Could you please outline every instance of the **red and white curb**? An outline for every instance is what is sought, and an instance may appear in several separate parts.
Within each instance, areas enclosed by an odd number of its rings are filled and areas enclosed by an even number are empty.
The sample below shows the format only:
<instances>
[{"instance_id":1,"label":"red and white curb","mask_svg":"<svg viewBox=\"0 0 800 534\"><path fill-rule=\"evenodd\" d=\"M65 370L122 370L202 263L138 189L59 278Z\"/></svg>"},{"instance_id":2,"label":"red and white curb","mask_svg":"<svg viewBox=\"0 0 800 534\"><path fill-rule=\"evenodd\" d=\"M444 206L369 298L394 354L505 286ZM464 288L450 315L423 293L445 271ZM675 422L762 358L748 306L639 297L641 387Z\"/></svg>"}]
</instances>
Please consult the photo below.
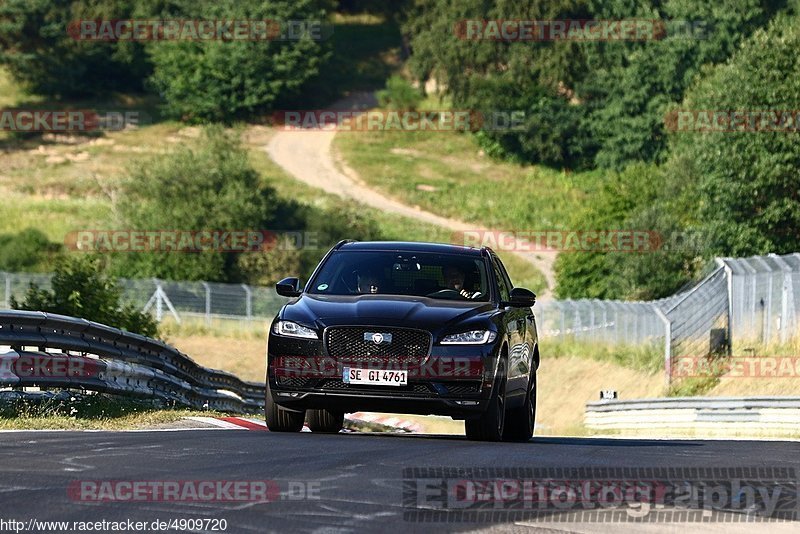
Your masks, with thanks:
<instances>
[{"instance_id":1,"label":"red and white curb","mask_svg":"<svg viewBox=\"0 0 800 534\"><path fill-rule=\"evenodd\" d=\"M193 421L206 424L223 429L234 430L268 431L268 427L264 421L256 418L236 417L220 417L220 418L200 416L193 416L185 418ZM302 431L310 433L310 429L305 424Z\"/></svg>"},{"instance_id":2,"label":"red and white curb","mask_svg":"<svg viewBox=\"0 0 800 534\"><path fill-rule=\"evenodd\" d=\"M185 419L222 429L233 430L268 431L268 427L262 419L243 417L222 417L190 416ZM418 433L422 432L422 427L419 423L403 420L395 416L389 416L373 413L357 412L346 416L347 420L355 422L379 424L395 431ZM307 432L312 431L305 424L302 431Z\"/></svg>"}]
</instances>

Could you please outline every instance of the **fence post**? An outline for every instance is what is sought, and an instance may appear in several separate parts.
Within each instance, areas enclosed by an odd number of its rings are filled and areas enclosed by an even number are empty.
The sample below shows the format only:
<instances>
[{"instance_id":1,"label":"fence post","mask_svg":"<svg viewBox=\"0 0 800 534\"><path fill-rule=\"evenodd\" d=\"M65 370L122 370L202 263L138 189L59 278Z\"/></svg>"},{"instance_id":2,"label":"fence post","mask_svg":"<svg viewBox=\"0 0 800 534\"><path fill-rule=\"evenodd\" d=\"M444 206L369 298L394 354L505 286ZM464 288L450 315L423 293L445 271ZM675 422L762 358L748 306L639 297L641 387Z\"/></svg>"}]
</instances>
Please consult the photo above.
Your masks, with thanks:
<instances>
[{"instance_id":1,"label":"fence post","mask_svg":"<svg viewBox=\"0 0 800 534\"><path fill-rule=\"evenodd\" d=\"M5 277L5 308L10 308L11 281L9 273L4 273Z\"/></svg>"},{"instance_id":2,"label":"fence post","mask_svg":"<svg viewBox=\"0 0 800 534\"><path fill-rule=\"evenodd\" d=\"M211 325L211 293L209 284L206 282L202 282L202 286L204 287L205 291L205 319L206 325Z\"/></svg>"},{"instance_id":3,"label":"fence post","mask_svg":"<svg viewBox=\"0 0 800 534\"><path fill-rule=\"evenodd\" d=\"M241 286L245 292L246 296L246 317L249 322L252 317L252 292L250 288L246 284L242 284Z\"/></svg>"},{"instance_id":4,"label":"fence post","mask_svg":"<svg viewBox=\"0 0 800 534\"><path fill-rule=\"evenodd\" d=\"M163 320L163 290L161 286L160 281L156 280L157 287L156 288L156 318L159 323Z\"/></svg>"},{"instance_id":5,"label":"fence post","mask_svg":"<svg viewBox=\"0 0 800 534\"><path fill-rule=\"evenodd\" d=\"M780 267L783 273L783 280L781 290L781 305L779 329L780 333L780 343L786 343L788 339L789 321L789 302L791 287L791 268L789 264L785 262L782 258L775 254L769 254L770 258L774 260Z\"/></svg>"},{"instance_id":6,"label":"fence post","mask_svg":"<svg viewBox=\"0 0 800 534\"><path fill-rule=\"evenodd\" d=\"M655 312L662 321L664 325L665 338L664 347L665 371L665 383L668 389L671 384L672 354L671 353L671 321L657 305L652 305Z\"/></svg>"},{"instance_id":7,"label":"fence post","mask_svg":"<svg viewBox=\"0 0 800 534\"><path fill-rule=\"evenodd\" d=\"M733 327L733 273L731 268L724 259L716 258L716 263L724 268L725 278L726 276L727 300L728 300L727 307L728 320L727 323L727 350L728 356L732 356L732 349L733 341L732 337Z\"/></svg>"}]
</instances>

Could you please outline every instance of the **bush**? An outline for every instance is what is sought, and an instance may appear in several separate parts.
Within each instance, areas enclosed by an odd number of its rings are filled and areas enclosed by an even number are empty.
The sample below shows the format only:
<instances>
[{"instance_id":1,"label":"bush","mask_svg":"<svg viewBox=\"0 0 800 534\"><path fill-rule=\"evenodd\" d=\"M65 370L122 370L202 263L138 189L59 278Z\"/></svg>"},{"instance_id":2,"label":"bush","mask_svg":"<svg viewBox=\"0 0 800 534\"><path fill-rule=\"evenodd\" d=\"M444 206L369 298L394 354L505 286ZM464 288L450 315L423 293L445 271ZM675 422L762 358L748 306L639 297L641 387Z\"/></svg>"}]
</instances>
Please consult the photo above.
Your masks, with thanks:
<instances>
[{"instance_id":1,"label":"bush","mask_svg":"<svg viewBox=\"0 0 800 534\"><path fill-rule=\"evenodd\" d=\"M306 36L299 40L223 41L177 41L153 43L148 49L155 69L150 81L165 100L165 111L167 115L192 122L226 121L273 109L281 101L299 93L305 83L318 74L320 67L329 57L328 43ZM164 16L170 18L192 18L199 12L209 19L226 20L299 20L326 21L326 14L323 8L328 3L317 0L300 0L269 2L257 0L242 0L235 2L219 2L215 0L180 0L171 4Z\"/></svg>"},{"instance_id":2,"label":"bush","mask_svg":"<svg viewBox=\"0 0 800 534\"><path fill-rule=\"evenodd\" d=\"M291 246L283 245L273 249L255 252L245 252L238 257L238 266L242 274L242 278L252 285L269 286L286 277L301 275L301 252Z\"/></svg>"},{"instance_id":3,"label":"bush","mask_svg":"<svg viewBox=\"0 0 800 534\"><path fill-rule=\"evenodd\" d=\"M467 107L482 111L486 118L496 113L511 117L513 113L521 113L524 117L522 123L507 129L500 128L494 129L490 128L478 131L476 137L479 143L489 155L498 156L517 162L538 162L550 165L580 168L585 166L583 153L590 149L579 144L583 138L581 131L583 108L570 103L567 99L536 84L517 85L503 76L476 82Z\"/></svg>"},{"instance_id":4,"label":"bush","mask_svg":"<svg viewBox=\"0 0 800 534\"><path fill-rule=\"evenodd\" d=\"M419 90L413 87L407 80L402 77L397 75L393 75L387 81L385 89L376 93L380 106L386 109L406 111L409 110L416 110L423 97Z\"/></svg>"},{"instance_id":5,"label":"bush","mask_svg":"<svg viewBox=\"0 0 800 534\"><path fill-rule=\"evenodd\" d=\"M117 196L116 205L122 227L135 230L226 231L258 231L272 229L273 215L277 200L273 189L262 184L260 177L250 164L247 152L241 145L237 134L227 132L219 126L202 128L198 139L170 153L139 162L131 168ZM120 276L135 278L152 276L175 280L239 281L236 252L213 250L198 252L121 252L113 255L113 272Z\"/></svg>"},{"instance_id":6,"label":"bush","mask_svg":"<svg viewBox=\"0 0 800 534\"><path fill-rule=\"evenodd\" d=\"M37 229L27 228L16 234L0 234L0 270L12 272L45 272L49 270L50 264L61 249L59 244L50 242L46 235Z\"/></svg>"},{"instance_id":7,"label":"bush","mask_svg":"<svg viewBox=\"0 0 800 534\"><path fill-rule=\"evenodd\" d=\"M51 282L52 290L45 290L31 284L22 303L11 298L11 307L15 309L41 311L82 318L148 336L153 337L157 335L157 324L152 316L139 311L131 305L121 303L122 292L116 282L102 273L98 258L75 257L70 259L64 257L57 263Z\"/></svg>"},{"instance_id":8,"label":"bush","mask_svg":"<svg viewBox=\"0 0 800 534\"><path fill-rule=\"evenodd\" d=\"M583 230L632 230L653 232L653 250L618 252L566 252L559 255L556 262L557 294L558 298L586 298L647 300L664 297L672 294L693 279L706 263L707 252L693 240L683 243L678 237L693 233L692 218L694 196L683 183L654 165L636 164L619 173L611 173L603 187L582 210L574 215L571 226Z\"/></svg>"}]
</instances>

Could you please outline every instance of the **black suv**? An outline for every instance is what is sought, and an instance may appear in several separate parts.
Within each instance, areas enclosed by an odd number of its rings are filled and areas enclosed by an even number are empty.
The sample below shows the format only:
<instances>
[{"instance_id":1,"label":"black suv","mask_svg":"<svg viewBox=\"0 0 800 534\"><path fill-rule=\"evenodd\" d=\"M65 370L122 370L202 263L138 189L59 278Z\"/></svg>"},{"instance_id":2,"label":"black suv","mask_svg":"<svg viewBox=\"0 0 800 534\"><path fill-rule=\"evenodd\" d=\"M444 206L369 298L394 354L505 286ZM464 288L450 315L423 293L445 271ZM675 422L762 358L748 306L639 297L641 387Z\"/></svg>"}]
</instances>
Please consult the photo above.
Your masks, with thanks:
<instances>
[{"instance_id":1,"label":"black suv","mask_svg":"<svg viewBox=\"0 0 800 534\"><path fill-rule=\"evenodd\" d=\"M286 278L277 284L277 293L294 299L284 306L271 324L268 339L266 413L267 426L274 431L300 431L306 418L312 432L339 432L346 412L365 411L447 415L464 420L468 439L526 441L533 435L536 403L536 375L539 362L538 339L532 307L536 296L526 288L514 288L500 259L491 249L427 243L341 241L326 254L303 289L298 278Z\"/></svg>"}]
</instances>

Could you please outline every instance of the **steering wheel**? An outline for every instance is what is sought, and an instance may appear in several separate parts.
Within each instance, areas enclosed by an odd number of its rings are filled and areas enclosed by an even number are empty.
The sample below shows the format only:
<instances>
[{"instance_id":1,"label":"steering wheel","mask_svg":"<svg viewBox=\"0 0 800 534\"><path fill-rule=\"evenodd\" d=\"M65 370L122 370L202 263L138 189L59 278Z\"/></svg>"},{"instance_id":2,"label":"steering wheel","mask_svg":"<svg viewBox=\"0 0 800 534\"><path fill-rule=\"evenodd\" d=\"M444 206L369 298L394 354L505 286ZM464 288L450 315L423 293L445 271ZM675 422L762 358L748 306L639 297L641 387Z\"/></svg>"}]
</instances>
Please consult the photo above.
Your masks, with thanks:
<instances>
[{"instance_id":1,"label":"steering wheel","mask_svg":"<svg viewBox=\"0 0 800 534\"><path fill-rule=\"evenodd\" d=\"M449 288L445 288L425 295L427 297L440 298L444 298L461 297L462 295L457 291Z\"/></svg>"},{"instance_id":2,"label":"steering wheel","mask_svg":"<svg viewBox=\"0 0 800 534\"><path fill-rule=\"evenodd\" d=\"M456 290L448 288L446 288L427 294L426 297L441 298L460 298L466 300L476 299L481 296L481 292L475 292L469 297L464 296L462 293Z\"/></svg>"}]
</instances>

